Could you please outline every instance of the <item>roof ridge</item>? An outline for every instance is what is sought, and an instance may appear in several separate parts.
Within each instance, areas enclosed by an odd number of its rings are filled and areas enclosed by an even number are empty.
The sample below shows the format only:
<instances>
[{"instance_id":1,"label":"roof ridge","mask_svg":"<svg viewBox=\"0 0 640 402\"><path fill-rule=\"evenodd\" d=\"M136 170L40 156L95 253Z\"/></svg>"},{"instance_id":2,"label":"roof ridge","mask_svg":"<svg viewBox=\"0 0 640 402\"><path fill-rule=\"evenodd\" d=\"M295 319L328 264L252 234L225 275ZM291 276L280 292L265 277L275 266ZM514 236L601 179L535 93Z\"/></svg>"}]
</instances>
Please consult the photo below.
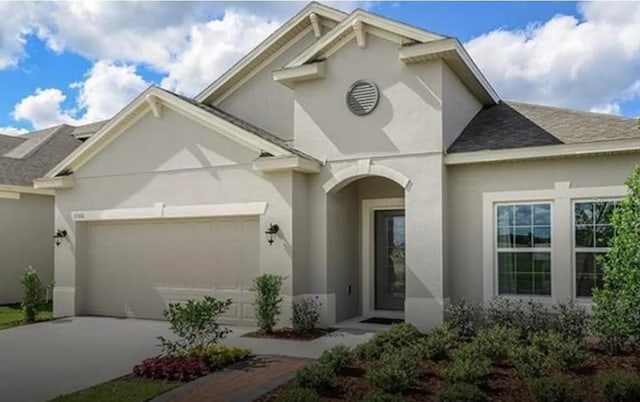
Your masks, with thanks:
<instances>
[{"instance_id":1,"label":"roof ridge","mask_svg":"<svg viewBox=\"0 0 640 402\"><path fill-rule=\"evenodd\" d=\"M63 124L51 127L40 131L49 130L50 131L41 136L33 136L30 138L25 138L25 141L20 144L16 147L8 152L4 153L2 156L7 158L18 159L26 159L33 155L34 153L43 148L46 144L50 142L53 137L59 133L64 132L65 130L69 131L72 127L66 124Z\"/></svg>"},{"instance_id":2,"label":"roof ridge","mask_svg":"<svg viewBox=\"0 0 640 402\"><path fill-rule=\"evenodd\" d=\"M505 100L503 101L508 105L518 105L549 109L570 113L604 117L622 120L626 121L633 120L638 120L638 118L616 115L606 113L598 112L584 111L572 109L566 107L554 106L532 103L519 101Z\"/></svg>"}]
</instances>

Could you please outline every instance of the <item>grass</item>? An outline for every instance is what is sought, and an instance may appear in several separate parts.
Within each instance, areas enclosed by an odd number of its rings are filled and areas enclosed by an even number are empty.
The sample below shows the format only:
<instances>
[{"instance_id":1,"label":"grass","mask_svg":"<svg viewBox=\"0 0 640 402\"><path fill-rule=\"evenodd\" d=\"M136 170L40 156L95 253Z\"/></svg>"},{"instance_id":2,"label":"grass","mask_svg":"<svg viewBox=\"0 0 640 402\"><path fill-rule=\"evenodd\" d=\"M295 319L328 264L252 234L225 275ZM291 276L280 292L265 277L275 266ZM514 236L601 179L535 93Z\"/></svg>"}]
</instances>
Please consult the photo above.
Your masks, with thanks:
<instances>
[{"instance_id":1,"label":"grass","mask_svg":"<svg viewBox=\"0 0 640 402\"><path fill-rule=\"evenodd\" d=\"M107 382L70 394L57 397L49 402L104 402L108 401L129 402L145 402L182 384L178 382L172 382L126 378L121 378Z\"/></svg>"},{"instance_id":2,"label":"grass","mask_svg":"<svg viewBox=\"0 0 640 402\"><path fill-rule=\"evenodd\" d=\"M4 305L0 306L0 330L17 326L24 324L23 319L23 315L22 310L20 304L12 304L8 305ZM52 318L52 302L49 302L39 314L37 317L37 320L46 320Z\"/></svg>"}]
</instances>

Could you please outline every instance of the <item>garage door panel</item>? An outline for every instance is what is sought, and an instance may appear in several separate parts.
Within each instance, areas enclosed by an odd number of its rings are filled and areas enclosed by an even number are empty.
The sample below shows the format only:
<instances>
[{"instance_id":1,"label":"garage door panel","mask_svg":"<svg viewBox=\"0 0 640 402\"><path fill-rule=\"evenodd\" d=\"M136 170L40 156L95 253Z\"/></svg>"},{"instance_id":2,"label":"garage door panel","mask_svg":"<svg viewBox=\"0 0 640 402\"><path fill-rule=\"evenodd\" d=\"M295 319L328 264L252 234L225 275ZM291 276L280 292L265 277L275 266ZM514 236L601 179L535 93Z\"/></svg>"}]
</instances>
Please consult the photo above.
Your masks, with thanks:
<instances>
[{"instance_id":1,"label":"garage door panel","mask_svg":"<svg viewBox=\"0 0 640 402\"><path fill-rule=\"evenodd\" d=\"M180 220L97 223L89 224L86 293L86 307L90 314L139 317L144 318L162 318L162 311L168 303L211 295L220 298L232 297L234 304L226 316L228 322L253 324L252 294L249 290L254 277L259 274L258 264L259 232L257 218L228 218L217 220Z\"/></svg>"}]
</instances>

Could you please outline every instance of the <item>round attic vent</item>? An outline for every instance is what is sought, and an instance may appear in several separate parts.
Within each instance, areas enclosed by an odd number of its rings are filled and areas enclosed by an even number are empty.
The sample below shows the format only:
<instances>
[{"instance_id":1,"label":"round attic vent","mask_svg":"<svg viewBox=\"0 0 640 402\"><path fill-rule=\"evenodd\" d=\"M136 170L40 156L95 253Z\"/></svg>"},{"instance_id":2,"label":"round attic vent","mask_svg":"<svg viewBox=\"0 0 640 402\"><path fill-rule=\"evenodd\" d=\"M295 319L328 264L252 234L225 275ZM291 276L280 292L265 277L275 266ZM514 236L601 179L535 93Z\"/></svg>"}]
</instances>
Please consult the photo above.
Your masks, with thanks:
<instances>
[{"instance_id":1,"label":"round attic vent","mask_svg":"<svg viewBox=\"0 0 640 402\"><path fill-rule=\"evenodd\" d=\"M371 113L377 105L379 98L379 92L377 86L372 82L364 80L358 80L349 87L346 96L346 103L349 110L354 114L362 116Z\"/></svg>"}]
</instances>

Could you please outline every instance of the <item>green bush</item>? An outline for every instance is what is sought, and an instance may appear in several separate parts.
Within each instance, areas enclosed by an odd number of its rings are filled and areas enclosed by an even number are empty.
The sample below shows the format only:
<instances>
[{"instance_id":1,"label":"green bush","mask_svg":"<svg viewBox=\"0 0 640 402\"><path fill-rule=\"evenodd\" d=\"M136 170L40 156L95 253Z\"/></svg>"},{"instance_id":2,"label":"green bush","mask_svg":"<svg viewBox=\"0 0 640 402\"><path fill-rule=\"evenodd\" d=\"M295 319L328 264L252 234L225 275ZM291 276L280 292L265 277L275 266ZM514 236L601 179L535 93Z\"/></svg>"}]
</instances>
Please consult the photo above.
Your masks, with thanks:
<instances>
[{"instance_id":1,"label":"green bush","mask_svg":"<svg viewBox=\"0 0 640 402\"><path fill-rule=\"evenodd\" d=\"M482 304L477 302L462 299L452 303L449 308L449 318L447 321L447 325L462 337L467 338L473 337L477 332L477 331L486 326L486 313Z\"/></svg>"},{"instance_id":2,"label":"green bush","mask_svg":"<svg viewBox=\"0 0 640 402\"><path fill-rule=\"evenodd\" d=\"M208 344L210 345L199 346L180 352L176 355L185 356L204 357L208 359L212 367L224 367L238 361L246 359L251 353L251 349L233 347L217 344Z\"/></svg>"},{"instance_id":3,"label":"green bush","mask_svg":"<svg viewBox=\"0 0 640 402\"><path fill-rule=\"evenodd\" d=\"M363 397L362 402L403 402L406 400L399 394L392 394L381 392L375 391Z\"/></svg>"},{"instance_id":4,"label":"green bush","mask_svg":"<svg viewBox=\"0 0 640 402\"><path fill-rule=\"evenodd\" d=\"M320 311L319 309L321 304L313 298L307 297L292 303L292 318L291 318L293 329L298 332L311 332L317 329L320 317Z\"/></svg>"},{"instance_id":5,"label":"green bush","mask_svg":"<svg viewBox=\"0 0 640 402\"><path fill-rule=\"evenodd\" d=\"M486 394L480 389L474 385L462 383L458 383L450 386L437 394L435 399L439 402L485 402L489 400Z\"/></svg>"},{"instance_id":6,"label":"green bush","mask_svg":"<svg viewBox=\"0 0 640 402\"><path fill-rule=\"evenodd\" d=\"M616 371L604 372L598 374L595 379L595 387L600 396L607 402L617 402L640 401L640 375L634 372L621 370L614 370Z\"/></svg>"},{"instance_id":7,"label":"green bush","mask_svg":"<svg viewBox=\"0 0 640 402\"><path fill-rule=\"evenodd\" d=\"M47 303L46 298L47 290L51 288L53 284L46 285L41 279L36 269L30 266L25 271L21 279L22 291L22 309L25 323L30 323L35 322L37 315Z\"/></svg>"},{"instance_id":8,"label":"green bush","mask_svg":"<svg viewBox=\"0 0 640 402\"><path fill-rule=\"evenodd\" d=\"M529 382L529 389L535 401L540 402L577 402L581 400L573 383L570 379L564 376L559 376L555 377L545 377L534 379Z\"/></svg>"},{"instance_id":9,"label":"green bush","mask_svg":"<svg viewBox=\"0 0 640 402\"><path fill-rule=\"evenodd\" d=\"M320 398L318 394L314 391L310 389L306 388L302 388L296 387L284 391L278 394L275 400L277 402L319 402Z\"/></svg>"},{"instance_id":10,"label":"green bush","mask_svg":"<svg viewBox=\"0 0 640 402\"><path fill-rule=\"evenodd\" d=\"M416 356L409 350L402 351L398 350L391 350L382 354L379 360L372 365L365 374L365 378L373 385L388 393L394 394L404 392L417 383L419 373Z\"/></svg>"},{"instance_id":11,"label":"green bush","mask_svg":"<svg viewBox=\"0 0 640 402\"><path fill-rule=\"evenodd\" d=\"M232 302L228 299L224 301L218 300L210 296L206 296L200 301L189 300L183 303L170 303L167 309L163 311L164 318L169 322L171 331L177 336L178 340L175 341L166 339L162 336L158 338L165 353L174 353L191 349L195 347L200 347L217 342L225 337L231 331L225 327L221 327L217 321L220 315L227 311Z\"/></svg>"},{"instance_id":12,"label":"green bush","mask_svg":"<svg viewBox=\"0 0 640 402\"><path fill-rule=\"evenodd\" d=\"M545 354L549 366L565 371L574 369L583 365L587 360L589 356L583 342L573 339L565 338L560 334L553 331L548 333L539 333L532 336L531 341L532 345Z\"/></svg>"},{"instance_id":13,"label":"green bush","mask_svg":"<svg viewBox=\"0 0 640 402\"><path fill-rule=\"evenodd\" d=\"M526 319L526 316L521 301L515 301L508 298L496 297L489 302L486 313L489 326L498 326L521 329Z\"/></svg>"},{"instance_id":14,"label":"green bush","mask_svg":"<svg viewBox=\"0 0 640 402\"><path fill-rule=\"evenodd\" d=\"M454 348L457 342L457 331L446 325L442 325L433 328L423 339L421 339L417 346L418 352L421 356L436 361L446 359Z\"/></svg>"},{"instance_id":15,"label":"green bush","mask_svg":"<svg viewBox=\"0 0 640 402\"><path fill-rule=\"evenodd\" d=\"M269 333L273 331L281 311L281 304L283 300L281 296L281 290L285 277L271 274L262 274L254 279L252 289L255 293L255 299L254 306L258 327L263 331Z\"/></svg>"},{"instance_id":16,"label":"green bush","mask_svg":"<svg viewBox=\"0 0 640 402\"><path fill-rule=\"evenodd\" d=\"M514 328L499 326L495 326L479 330L472 342L480 353L482 355L493 361L498 361L507 358L510 350L518 344L519 340L519 331Z\"/></svg>"},{"instance_id":17,"label":"green bush","mask_svg":"<svg viewBox=\"0 0 640 402\"><path fill-rule=\"evenodd\" d=\"M628 190L627 196L619 202L613 213L611 221L615 234L609 244L610 250L598 263L602 265L603 277L603 286L593 291L593 316L592 329L611 354L619 353L625 343L630 339L640 339L640 310L637 302L640 298L640 270L637 265L640 258L640 231L637 226L640 221L640 165L637 165L626 183Z\"/></svg>"},{"instance_id":18,"label":"green bush","mask_svg":"<svg viewBox=\"0 0 640 402\"><path fill-rule=\"evenodd\" d=\"M420 341L421 335L415 326L407 323L392 325L389 330L375 334L370 340L365 343L358 346L355 351L356 357L363 359L378 359L385 351L390 350L414 346Z\"/></svg>"},{"instance_id":19,"label":"green bush","mask_svg":"<svg viewBox=\"0 0 640 402\"><path fill-rule=\"evenodd\" d=\"M297 385L302 388L307 388L318 391L329 387L336 377L334 371L328 366L317 363L313 363L298 370L295 375L294 380Z\"/></svg>"},{"instance_id":20,"label":"green bush","mask_svg":"<svg viewBox=\"0 0 640 402\"><path fill-rule=\"evenodd\" d=\"M351 361L353 356L351 350L347 347L343 345L338 345L326 351L320 356L319 361L320 363L329 367L333 370L334 373L338 374L346 368Z\"/></svg>"},{"instance_id":21,"label":"green bush","mask_svg":"<svg viewBox=\"0 0 640 402\"><path fill-rule=\"evenodd\" d=\"M517 376L523 379L540 377L548 372L550 368L549 363L544 354L539 349L534 346L526 345L528 346L519 346L515 347L510 351L509 356L514 366Z\"/></svg>"},{"instance_id":22,"label":"green bush","mask_svg":"<svg viewBox=\"0 0 640 402\"><path fill-rule=\"evenodd\" d=\"M572 339L582 341L588 334L590 323L590 317L587 311L584 307L576 305L573 301L569 300L568 302L554 305L553 310L556 317L553 327L553 331L557 332L567 339Z\"/></svg>"},{"instance_id":23,"label":"green bush","mask_svg":"<svg viewBox=\"0 0 640 402\"><path fill-rule=\"evenodd\" d=\"M452 360L450 364L445 367L442 373L447 380L452 383L457 383L478 384L490 373L491 365L491 361L478 350L477 346L471 343L463 346L455 350L452 354Z\"/></svg>"}]
</instances>

